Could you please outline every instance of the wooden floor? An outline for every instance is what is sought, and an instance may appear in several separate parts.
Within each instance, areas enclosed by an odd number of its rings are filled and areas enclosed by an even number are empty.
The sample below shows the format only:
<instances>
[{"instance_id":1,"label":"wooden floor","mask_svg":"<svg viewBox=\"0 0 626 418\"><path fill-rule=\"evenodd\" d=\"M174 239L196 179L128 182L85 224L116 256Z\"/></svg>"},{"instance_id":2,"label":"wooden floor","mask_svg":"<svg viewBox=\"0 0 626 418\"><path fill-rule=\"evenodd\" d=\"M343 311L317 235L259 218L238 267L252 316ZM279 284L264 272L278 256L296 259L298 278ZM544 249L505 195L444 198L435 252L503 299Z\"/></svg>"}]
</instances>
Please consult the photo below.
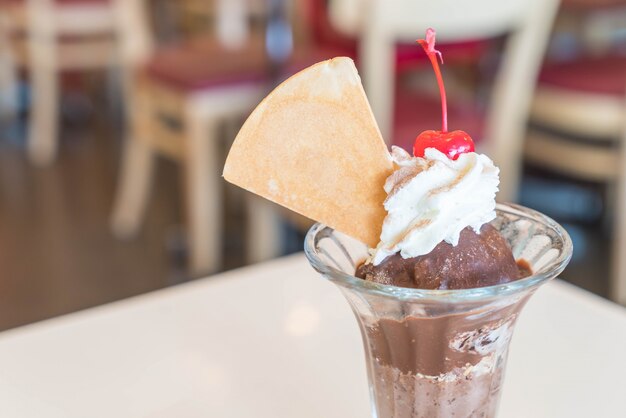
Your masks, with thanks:
<instances>
[{"instance_id":1,"label":"wooden floor","mask_svg":"<svg viewBox=\"0 0 626 418\"><path fill-rule=\"evenodd\" d=\"M164 287L181 279L180 264L168 249L168 239L175 245L179 221L177 171L172 164L161 163L146 224L137 239L126 242L116 240L109 231L108 223L116 177L120 139L104 119L90 118L89 123L76 127L64 127L62 145L58 160L51 167L35 168L26 161L22 135L9 136L5 129L0 141L0 329L5 329Z\"/></svg>"},{"instance_id":2,"label":"wooden floor","mask_svg":"<svg viewBox=\"0 0 626 418\"><path fill-rule=\"evenodd\" d=\"M164 161L160 163L145 226L137 238L126 242L115 239L110 233L108 222L116 180L121 140L119 130L112 127L110 117L93 112L84 122L64 125L59 159L48 168L35 168L25 159L23 134L9 135L6 130L0 130L0 330L6 329L150 291L188 280L184 273L185 257L184 234L181 226L179 177L176 165ZM574 238L586 242L584 251L564 274L567 279L601 295L606 295L608 271L607 240L592 227L582 227ZM237 211L229 210L226 222L229 233L224 243L227 250L226 268L242 265L243 224Z\"/></svg>"}]
</instances>

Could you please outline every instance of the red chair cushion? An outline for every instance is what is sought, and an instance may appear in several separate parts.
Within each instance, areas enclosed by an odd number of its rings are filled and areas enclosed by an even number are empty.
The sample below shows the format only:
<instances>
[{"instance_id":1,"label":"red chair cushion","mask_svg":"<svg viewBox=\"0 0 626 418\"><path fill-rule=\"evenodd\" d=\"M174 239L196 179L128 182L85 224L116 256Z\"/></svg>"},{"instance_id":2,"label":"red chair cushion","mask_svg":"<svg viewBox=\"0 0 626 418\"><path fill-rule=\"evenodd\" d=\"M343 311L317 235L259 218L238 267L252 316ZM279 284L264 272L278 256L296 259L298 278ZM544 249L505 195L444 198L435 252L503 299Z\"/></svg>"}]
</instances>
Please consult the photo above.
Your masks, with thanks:
<instances>
[{"instance_id":1,"label":"red chair cushion","mask_svg":"<svg viewBox=\"0 0 626 418\"><path fill-rule=\"evenodd\" d=\"M475 64L487 51L491 46L491 40L469 40L461 42L440 44L436 47L441 51L447 65L448 64L459 64L464 63ZM407 44L403 43L396 44L396 72L403 73L409 70L425 66L430 66L430 61L420 46L415 43Z\"/></svg>"},{"instance_id":2,"label":"red chair cushion","mask_svg":"<svg viewBox=\"0 0 626 418\"><path fill-rule=\"evenodd\" d=\"M178 89L187 90L196 90L234 83L249 82L256 82L262 80L268 64L262 44L257 41L247 43L244 47L236 49L228 49L211 39L198 39L163 48L155 54L147 65L145 70L149 76Z\"/></svg>"},{"instance_id":3,"label":"red chair cushion","mask_svg":"<svg viewBox=\"0 0 626 418\"><path fill-rule=\"evenodd\" d=\"M269 81L271 65L266 53L262 37L252 38L240 48L232 49L226 48L214 39L205 38L192 40L165 48L157 52L147 65L144 70L150 77L178 90L192 91L231 86L235 84L256 83ZM338 51L330 49L317 49L297 48L283 70L288 74L292 74L316 62L339 55Z\"/></svg>"},{"instance_id":4,"label":"red chair cushion","mask_svg":"<svg viewBox=\"0 0 626 418\"><path fill-rule=\"evenodd\" d=\"M615 55L596 58L585 57L569 62L546 64L541 71L539 78L539 85L551 86L574 91L621 96L626 95L626 56Z\"/></svg>"},{"instance_id":5,"label":"red chair cushion","mask_svg":"<svg viewBox=\"0 0 626 418\"><path fill-rule=\"evenodd\" d=\"M392 143L411 152L416 136L424 130L441 130L441 106L439 97L435 97L417 92L412 92L405 89L397 89L396 94ZM463 130L470 134L476 143L480 142L484 131L484 115L477 106L467 103L457 103L448 101L448 122L449 130Z\"/></svg>"}]
</instances>

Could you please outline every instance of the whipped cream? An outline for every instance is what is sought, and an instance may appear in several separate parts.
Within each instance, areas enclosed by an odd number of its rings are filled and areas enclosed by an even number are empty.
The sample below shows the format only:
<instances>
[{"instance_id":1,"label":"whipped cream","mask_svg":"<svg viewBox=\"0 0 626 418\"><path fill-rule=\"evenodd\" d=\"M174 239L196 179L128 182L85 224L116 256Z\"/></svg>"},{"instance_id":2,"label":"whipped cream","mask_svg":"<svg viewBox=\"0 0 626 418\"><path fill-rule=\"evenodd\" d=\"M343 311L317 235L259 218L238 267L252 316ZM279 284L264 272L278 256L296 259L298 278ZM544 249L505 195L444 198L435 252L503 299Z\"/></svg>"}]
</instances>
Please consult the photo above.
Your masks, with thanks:
<instances>
[{"instance_id":1,"label":"whipped cream","mask_svg":"<svg viewBox=\"0 0 626 418\"><path fill-rule=\"evenodd\" d=\"M468 226L478 233L483 225L495 218L495 198L499 183L499 170L487 156L473 152L461 154L457 160L451 160L446 155L434 148L426 148L424 158L413 157L401 148L392 146L392 157L398 169L386 180L384 188L388 195L383 205L388 213L384 221L379 244L373 252L371 261L376 265L389 256L399 252L403 258L410 258L430 253L436 245L444 241L454 245L458 244L460 232Z\"/></svg>"}]
</instances>

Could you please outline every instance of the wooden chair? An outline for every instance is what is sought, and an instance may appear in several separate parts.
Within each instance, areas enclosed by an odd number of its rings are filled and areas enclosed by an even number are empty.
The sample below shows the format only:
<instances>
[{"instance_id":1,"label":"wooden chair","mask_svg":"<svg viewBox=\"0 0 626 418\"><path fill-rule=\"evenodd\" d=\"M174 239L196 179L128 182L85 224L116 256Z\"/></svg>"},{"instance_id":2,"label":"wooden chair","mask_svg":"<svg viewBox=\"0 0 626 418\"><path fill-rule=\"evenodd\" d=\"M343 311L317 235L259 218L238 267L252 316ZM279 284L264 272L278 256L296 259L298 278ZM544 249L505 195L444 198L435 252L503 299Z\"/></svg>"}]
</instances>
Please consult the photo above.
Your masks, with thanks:
<instances>
[{"instance_id":1,"label":"wooden chair","mask_svg":"<svg viewBox=\"0 0 626 418\"><path fill-rule=\"evenodd\" d=\"M155 157L160 154L180 162L184 173L185 209L190 251L190 269L194 276L216 271L221 266L222 223L221 170L223 162L217 136L219 125L229 118L242 117L258 103L268 88L270 63L265 51L264 34L246 33L244 0L238 0L239 6L233 4L235 0L220 0L217 4L218 19L229 19L234 23L225 25L212 36L188 40L165 48L155 48L150 41L141 0L116 0L121 19L127 67L126 91L129 123L119 182L111 220L112 229L119 238L132 237L139 229L147 203ZM267 241L256 248L258 257L276 242L272 237L276 230L268 225L275 218L266 205L256 209L256 201L251 196L250 211L264 219L254 230L264 234ZM299 50L288 65L287 72L293 72L325 57ZM229 33L227 28L234 28L235 33Z\"/></svg>"},{"instance_id":2,"label":"wooden chair","mask_svg":"<svg viewBox=\"0 0 626 418\"><path fill-rule=\"evenodd\" d=\"M5 0L0 5L0 14L4 15L3 35L4 42L10 44L11 57L8 61L14 68L7 68L6 58L4 71L13 75L5 76L12 81L18 79L15 75L18 67L25 67L29 69L32 91L32 105L29 126L28 151L32 161L37 164L47 164L55 159L58 142L59 90L59 72L66 70L85 70L97 68L110 68L115 65L115 60L117 47L113 9L109 0Z\"/></svg>"},{"instance_id":3,"label":"wooden chair","mask_svg":"<svg viewBox=\"0 0 626 418\"><path fill-rule=\"evenodd\" d=\"M216 37L179 44L160 50L154 47L149 31L144 0L116 0L123 38L126 72L126 94L128 128L119 181L111 222L113 231L119 238L127 238L136 234L140 226L148 199L156 156L162 155L181 161L183 168L184 190L190 247L190 269L195 274L213 272L220 267L222 234L222 201L220 193L220 160L216 135L219 123L226 117L245 113L260 98L263 85L257 71L263 64L264 57L262 44L244 39L245 48L225 48ZM233 64L232 60L245 61L243 71Z\"/></svg>"},{"instance_id":4,"label":"wooden chair","mask_svg":"<svg viewBox=\"0 0 626 418\"><path fill-rule=\"evenodd\" d=\"M610 295L613 300L626 305L626 112L626 57L609 55L602 57L581 57L572 61L547 65L543 68L531 108L531 121L544 129L531 129L525 144L525 157L531 163L580 179L610 183L616 192L613 204L615 217L612 258L611 291Z\"/></svg>"},{"instance_id":5,"label":"wooden chair","mask_svg":"<svg viewBox=\"0 0 626 418\"><path fill-rule=\"evenodd\" d=\"M486 39L508 33L502 63L496 77L484 125L484 134L480 146L494 159L501 169L500 199L511 200L515 198L521 162L523 139L535 80L542 59L558 4L558 0L509 1L483 0L460 2L453 0L426 1L398 0L391 3L380 0L334 0L331 5L332 22L344 32L360 36L360 63L366 91L384 137L390 142L402 142L406 139L394 139L394 131L404 130L412 133L412 138L425 126L437 129L439 113L439 105L425 96L406 98L402 106L397 107L395 94L394 47L398 41L413 41L431 27L436 28L439 42L452 42L464 39ZM462 125L453 122L455 128L464 129ZM406 113L394 112L395 108ZM424 118L431 122L425 124Z\"/></svg>"}]
</instances>

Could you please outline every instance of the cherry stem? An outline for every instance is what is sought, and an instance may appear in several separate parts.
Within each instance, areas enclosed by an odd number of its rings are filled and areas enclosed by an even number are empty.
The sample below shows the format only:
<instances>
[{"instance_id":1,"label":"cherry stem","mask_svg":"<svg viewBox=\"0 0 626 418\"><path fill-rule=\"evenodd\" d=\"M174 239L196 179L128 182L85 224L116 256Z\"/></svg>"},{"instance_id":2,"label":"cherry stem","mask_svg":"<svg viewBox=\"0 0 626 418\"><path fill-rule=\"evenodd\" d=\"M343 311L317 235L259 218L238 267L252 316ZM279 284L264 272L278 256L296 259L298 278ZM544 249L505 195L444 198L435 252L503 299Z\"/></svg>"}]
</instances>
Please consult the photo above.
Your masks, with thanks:
<instances>
[{"instance_id":1,"label":"cherry stem","mask_svg":"<svg viewBox=\"0 0 626 418\"><path fill-rule=\"evenodd\" d=\"M416 41L421 45L428 56L435 72L440 93L442 110L442 132L448 132L447 119L447 104L445 88L437 57L439 57L443 63L441 52L435 49L435 31L432 29L428 29L426 33L426 40L422 39Z\"/></svg>"}]
</instances>

